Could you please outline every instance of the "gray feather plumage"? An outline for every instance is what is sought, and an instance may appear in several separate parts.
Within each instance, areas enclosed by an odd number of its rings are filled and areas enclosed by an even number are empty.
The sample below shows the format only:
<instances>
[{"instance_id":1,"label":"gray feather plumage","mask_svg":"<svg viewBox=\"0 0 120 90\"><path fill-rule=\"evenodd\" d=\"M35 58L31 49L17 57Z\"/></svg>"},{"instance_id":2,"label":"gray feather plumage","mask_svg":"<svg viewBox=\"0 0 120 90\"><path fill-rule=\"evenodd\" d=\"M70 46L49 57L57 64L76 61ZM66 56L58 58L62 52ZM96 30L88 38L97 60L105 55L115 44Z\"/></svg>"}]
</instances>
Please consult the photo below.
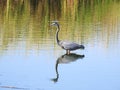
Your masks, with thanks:
<instances>
[{"instance_id":1,"label":"gray feather plumage","mask_svg":"<svg viewBox=\"0 0 120 90\"><path fill-rule=\"evenodd\" d=\"M83 46L78 44L74 42L66 41L60 41L59 44L63 49L68 50L75 50L81 48L81 49L84 48Z\"/></svg>"}]
</instances>

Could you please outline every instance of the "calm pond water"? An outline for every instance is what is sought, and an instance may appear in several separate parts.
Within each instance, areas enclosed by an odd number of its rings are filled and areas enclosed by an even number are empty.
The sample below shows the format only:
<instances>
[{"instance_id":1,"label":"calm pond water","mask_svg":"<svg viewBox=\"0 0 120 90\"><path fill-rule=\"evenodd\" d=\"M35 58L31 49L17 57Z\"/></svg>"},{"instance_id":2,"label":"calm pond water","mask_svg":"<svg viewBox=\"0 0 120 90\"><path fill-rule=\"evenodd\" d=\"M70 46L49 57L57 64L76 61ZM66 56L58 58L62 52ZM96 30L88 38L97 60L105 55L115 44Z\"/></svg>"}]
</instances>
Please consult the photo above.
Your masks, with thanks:
<instances>
[{"instance_id":1,"label":"calm pond water","mask_svg":"<svg viewBox=\"0 0 120 90\"><path fill-rule=\"evenodd\" d=\"M29 0L0 0L0 90L12 90L16 89L25 90L75 90L73 89L80 90L120 90L120 29L120 0ZM72 52L72 54L68 55L64 54L67 53L57 45L55 36L56 32L56 27L50 27L51 21L59 21L60 26L61 30L59 33L59 38L62 40L74 41L85 46L85 50L77 50Z\"/></svg>"}]
</instances>

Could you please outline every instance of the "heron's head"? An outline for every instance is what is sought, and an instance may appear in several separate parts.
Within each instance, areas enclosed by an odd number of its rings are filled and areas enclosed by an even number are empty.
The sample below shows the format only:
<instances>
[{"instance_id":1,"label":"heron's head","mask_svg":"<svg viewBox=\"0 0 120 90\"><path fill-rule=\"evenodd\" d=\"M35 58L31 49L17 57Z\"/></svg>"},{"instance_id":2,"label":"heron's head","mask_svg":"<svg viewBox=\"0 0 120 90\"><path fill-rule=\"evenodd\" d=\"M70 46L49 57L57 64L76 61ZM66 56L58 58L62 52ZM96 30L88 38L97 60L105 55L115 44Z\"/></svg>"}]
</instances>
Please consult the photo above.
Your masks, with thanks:
<instances>
[{"instance_id":1,"label":"heron's head","mask_svg":"<svg viewBox=\"0 0 120 90\"><path fill-rule=\"evenodd\" d=\"M53 26L57 26L60 25L56 22L54 22L50 25Z\"/></svg>"}]
</instances>

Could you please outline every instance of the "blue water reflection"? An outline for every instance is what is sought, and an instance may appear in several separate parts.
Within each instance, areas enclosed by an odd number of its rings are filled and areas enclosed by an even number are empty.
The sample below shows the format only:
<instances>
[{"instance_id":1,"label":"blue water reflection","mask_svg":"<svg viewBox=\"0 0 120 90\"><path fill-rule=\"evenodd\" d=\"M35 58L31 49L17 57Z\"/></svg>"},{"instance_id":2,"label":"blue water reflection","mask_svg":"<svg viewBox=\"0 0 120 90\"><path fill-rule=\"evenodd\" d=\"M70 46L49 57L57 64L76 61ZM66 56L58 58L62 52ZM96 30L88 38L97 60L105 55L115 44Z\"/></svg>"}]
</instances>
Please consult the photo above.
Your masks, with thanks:
<instances>
[{"instance_id":1,"label":"blue water reflection","mask_svg":"<svg viewBox=\"0 0 120 90\"><path fill-rule=\"evenodd\" d=\"M71 89L69 90L76 89L82 89L86 90L91 89L95 90L95 89L99 90L103 89L103 90L107 89L111 90L115 89L115 90L119 89L120 77L120 69L119 71L120 66L119 55L120 51L115 47L114 49L106 48L106 50L101 47L92 47L86 46L86 49L83 51L76 51L76 54L73 54L69 56L67 55L61 55L61 53L66 53L62 50L57 50L57 53L54 52L54 50L48 51L50 52L49 54L47 50L41 51L40 51L38 55L30 54L32 55L12 55L6 54L1 57L0 64L0 84L1 90L5 90L13 88L13 89L18 88L22 89L35 90L43 89L44 90L52 90L59 89L57 90L66 89ZM58 82L54 84L51 80L54 77L53 81L57 81L58 77L58 76L56 77L55 65L57 65L60 64L58 68L59 77L59 78ZM80 55L78 54L85 54L85 57ZM63 63L69 63L67 64L61 64Z\"/></svg>"}]
</instances>

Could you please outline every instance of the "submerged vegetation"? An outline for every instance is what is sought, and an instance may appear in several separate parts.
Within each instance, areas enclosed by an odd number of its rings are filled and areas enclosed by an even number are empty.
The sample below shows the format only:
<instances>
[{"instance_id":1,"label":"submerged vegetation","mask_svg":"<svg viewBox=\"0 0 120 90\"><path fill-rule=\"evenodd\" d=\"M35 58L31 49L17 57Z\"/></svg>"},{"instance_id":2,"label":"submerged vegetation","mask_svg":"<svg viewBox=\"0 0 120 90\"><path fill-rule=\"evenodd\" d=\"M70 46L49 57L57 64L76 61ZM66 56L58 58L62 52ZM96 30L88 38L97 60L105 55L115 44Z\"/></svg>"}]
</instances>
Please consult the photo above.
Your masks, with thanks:
<instances>
[{"instance_id":1,"label":"submerged vegetation","mask_svg":"<svg viewBox=\"0 0 120 90\"><path fill-rule=\"evenodd\" d=\"M0 0L0 47L1 45L0 50L3 50L13 44L16 46L21 41L25 41L26 47L27 48L37 45L38 47L43 44L46 43L52 44L51 41L47 40L50 38L54 38L50 35L49 31L50 29L49 25L49 21L56 20L60 21L61 27L63 31L64 32L60 32L62 36L61 37L60 35L61 39L70 38L68 39L73 39L80 42L80 43L84 43L86 44L90 42L89 38L96 38L96 42L97 41L106 46L109 46L110 41L116 43L118 38L120 34L120 30L117 28L120 28L120 1L118 0ZM94 40L90 43L94 44ZM111 36L112 33L112 38Z\"/></svg>"}]
</instances>

